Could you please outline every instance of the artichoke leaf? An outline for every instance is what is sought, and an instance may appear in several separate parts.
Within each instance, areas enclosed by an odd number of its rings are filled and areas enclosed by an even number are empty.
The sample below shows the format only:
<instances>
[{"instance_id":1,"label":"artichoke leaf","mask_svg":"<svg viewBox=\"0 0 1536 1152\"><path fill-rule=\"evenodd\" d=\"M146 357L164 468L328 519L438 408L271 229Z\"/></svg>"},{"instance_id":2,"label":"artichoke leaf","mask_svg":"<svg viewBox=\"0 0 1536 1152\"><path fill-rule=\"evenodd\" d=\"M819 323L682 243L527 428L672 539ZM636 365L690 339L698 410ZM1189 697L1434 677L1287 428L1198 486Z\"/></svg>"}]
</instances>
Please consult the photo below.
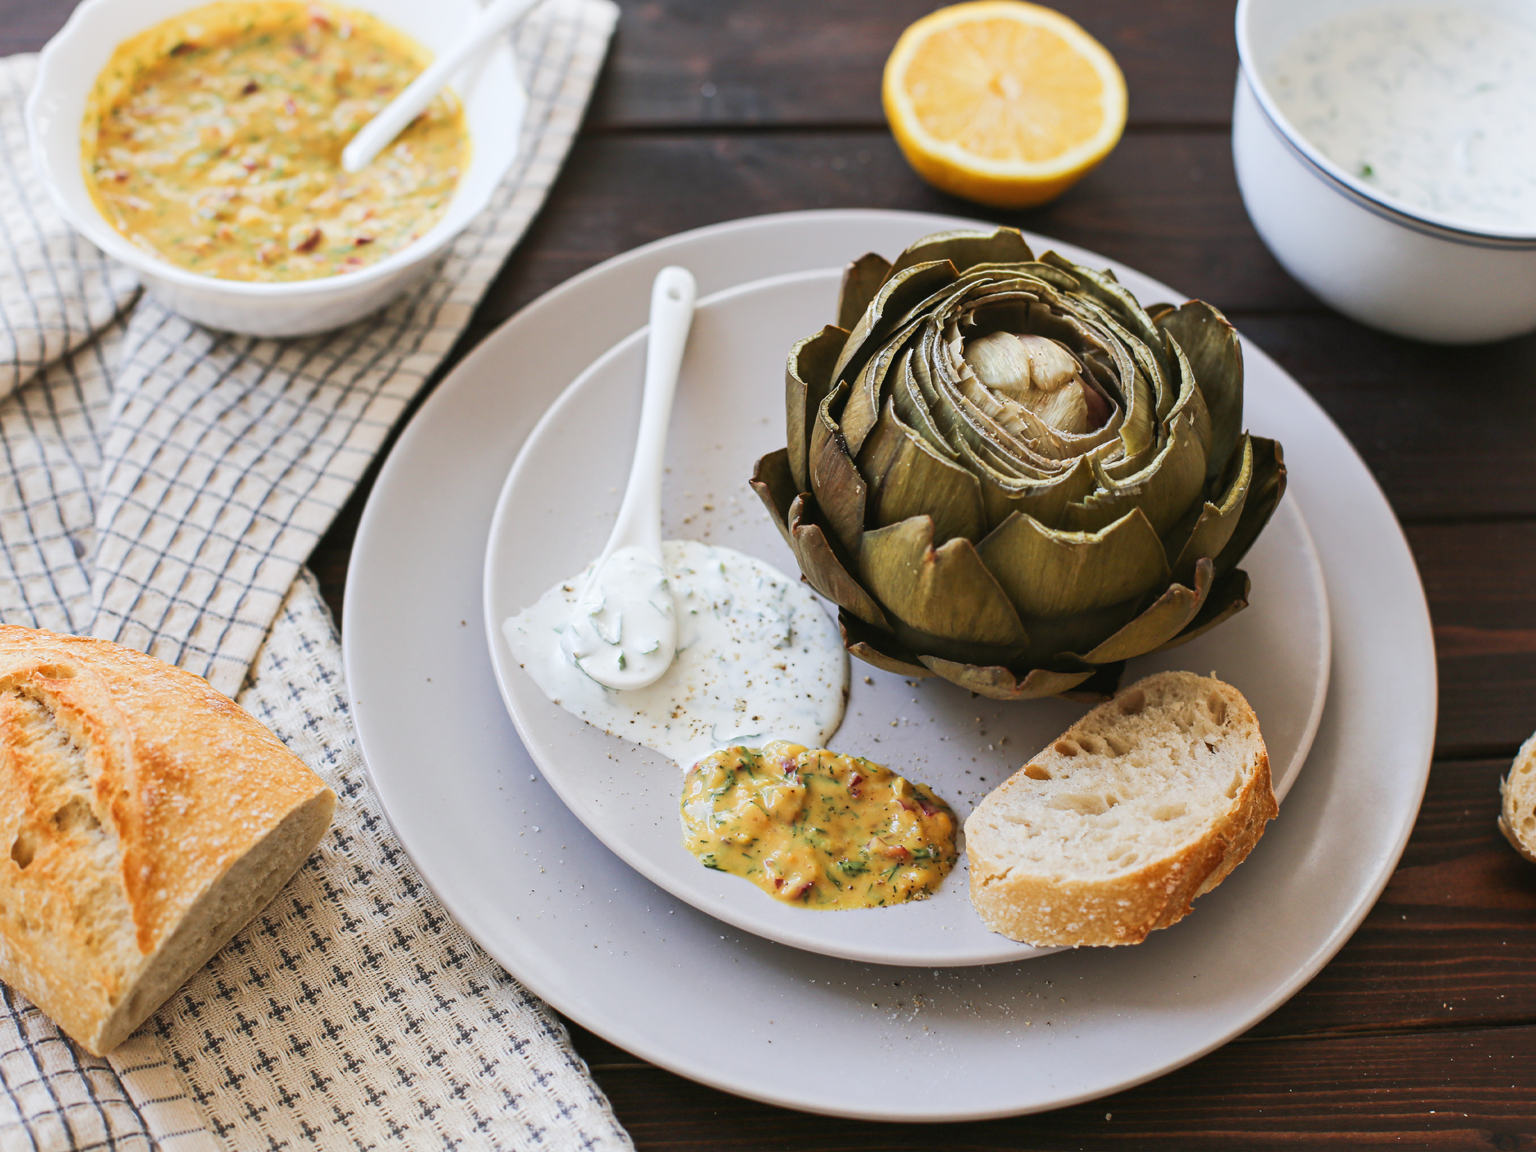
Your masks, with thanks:
<instances>
[{"instance_id":1,"label":"artichoke leaf","mask_svg":"<svg viewBox=\"0 0 1536 1152\"><path fill-rule=\"evenodd\" d=\"M801 490L791 474L788 449L780 449L762 457L757 461L749 484L758 495L787 544L793 551L794 547L789 526L789 510Z\"/></svg>"},{"instance_id":2,"label":"artichoke leaf","mask_svg":"<svg viewBox=\"0 0 1536 1152\"><path fill-rule=\"evenodd\" d=\"M978 458L988 461L999 473L1023 479L1042 479L1056 475L1071 467L1072 460L1042 455L1026 440L1017 439L974 404L961 392L954 396L951 407L955 415L952 425L958 444L971 448Z\"/></svg>"},{"instance_id":3,"label":"artichoke leaf","mask_svg":"<svg viewBox=\"0 0 1536 1152\"><path fill-rule=\"evenodd\" d=\"M1132 621L1147 604L1149 597L1140 596L1107 607L1067 617L1048 619L1037 617L1022 618L1032 643L1009 665L1015 667L1077 667L1080 662L1072 653L1090 651Z\"/></svg>"},{"instance_id":4,"label":"artichoke leaf","mask_svg":"<svg viewBox=\"0 0 1536 1152\"><path fill-rule=\"evenodd\" d=\"M1161 538L1140 508L1134 508L1112 524L1093 533L1055 530L1026 515L1015 512L977 545L976 552L1022 617L1063 618L1108 607L1139 597L1168 583L1170 575Z\"/></svg>"},{"instance_id":5,"label":"artichoke leaf","mask_svg":"<svg viewBox=\"0 0 1536 1152\"><path fill-rule=\"evenodd\" d=\"M1169 383L1164 360L1153 352L1144 341L1138 338L1122 324L1116 316L1090 297L1081 297L1076 303L1086 319L1109 335L1110 341L1126 350L1142 377L1149 382L1153 403L1153 419L1158 422L1166 418L1175 401L1175 393ZM1157 339L1158 351L1163 352L1163 340Z\"/></svg>"},{"instance_id":6,"label":"artichoke leaf","mask_svg":"<svg viewBox=\"0 0 1536 1152\"><path fill-rule=\"evenodd\" d=\"M1157 650L1162 651L1177 647L1194 639L1222 623L1248 606L1251 583L1246 573L1240 569L1233 569L1223 575L1217 575L1210 594L1201 609L1183 631Z\"/></svg>"},{"instance_id":7,"label":"artichoke leaf","mask_svg":"<svg viewBox=\"0 0 1536 1152\"><path fill-rule=\"evenodd\" d=\"M1238 526L1252 480L1253 470L1253 447L1250 439L1244 435L1238 452L1233 455L1230 481L1218 503L1209 501L1204 503L1187 535L1176 529L1172 536L1173 540L1184 540L1172 564L1175 581L1187 583L1194 570L1195 562L1202 557L1213 559L1219 556Z\"/></svg>"},{"instance_id":8,"label":"artichoke leaf","mask_svg":"<svg viewBox=\"0 0 1536 1152\"><path fill-rule=\"evenodd\" d=\"M1177 411L1167 430L1167 438L1157 456L1141 470L1122 480L1116 480L1106 468L1097 472L1103 490L1068 509L1067 526L1090 531L1131 504L1142 510L1160 535L1169 533L1201 496L1205 486L1205 451L1197 432L1201 411L1185 407Z\"/></svg>"},{"instance_id":9,"label":"artichoke leaf","mask_svg":"<svg viewBox=\"0 0 1536 1152\"><path fill-rule=\"evenodd\" d=\"M1044 303L1044 291L1023 282L1011 285L992 287L969 294L945 319L956 321L968 338L1002 331L1027 332L1032 309L1036 314L1047 314L1049 306Z\"/></svg>"},{"instance_id":10,"label":"artichoke leaf","mask_svg":"<svg viewBox=\"0 0 1536 1152\"><path fill-rule=\"evenodd\" d=\"M845 611L838 614L838 622L845 649L852 655L880 669L908 677L927 678L933 674L918 661L918 657L903 647L890 632L874 628Z\"/></svg>"},{"instance_id":11,"label":"artichoke leaf","mask_svg":"<svg viewBox=\"0 0 1536 1152\"><path fill-rule=\"evenodd\" d=\"M1010 446L1009 434L969 403L960 389L941 333L930 329L924 332L914 363L920 380L934 389L935 396L930 408L937 424L947 441L958 448L961 443L968 442L979 448L984 445L1004 459L1012 460L1017 454Z\"/></svg>"},{"instance_id":12,"label":"artichoke leaf","mask_svg":"<svg viewBox=\"0 0 1536 1152\"><path fill-rule=\"evenodd\" d=\"M916 265L895 273L883 284L854 327L834 367L833 380L846 380L857 373L890 333L900 326L914 307L957 279L954 267L947 260Z\"/></svg>"},{"instance_id":13,"label":"artichoke leaf","mask_svg":"<svg viewBox=\"0 0 1536 1152\"><path fill-rule=\"evenodd\" d=\"M925 406L935 418L940 406L939 389L933 378L930 366L931 346L933 342L933 332L924 329L909 361L913 371L914 381Z\"/></svg>"},{"instance_id":14,"label":"artichoke leaf","mask_svg":"<svg viewBox=\"0 0 1536 1152\"><path fill-rule=\"evenodd\" d=\"M999 227L991 232L975 230L956 230L934 234L924 238L906 249L892 265L890 276L894 276L909 267L925 262L949 260L960 274L979 266L1010 265L1033 262L1035 257L1018 229Z\"/></svg>"},{"instance_id":15,"label":"artichoke leaf","mask_svg":"<svg viewBox=\"0 0 1536 1152\"><path fill-rule=\"evenodd\" d=\"M1176 340L1169 336L1167 340L1177 367L1180 384L1178 400L1169 415L1170 423L1181 413L1188 413L1193 418L1195 434L1199 437L1204 453L1208 460L1212 449L1214 435L1210 410L1191 363ZM1221 474L1219 468L1213 473L1208 471L1207 476Z\"/></svg>"},{"instance_id":16,"label":"artichoke leaf","mask_svg":"<svg viewBox=\"0 0 1536 1152\"><path fill-rule=\"evenodd\" d=\"M891 272L891 263L875 253L869 253L848 264L845 269L837 304L837 326L851 331Z\"/></svg>"},{"instance_id":17,"label":"artichoke leaf","mask_svg":"<svg viewBox=\"0 0 1536 1152\"><path fill-rule=\"evenodd\" d=\"M968 339L980 338L1002 331L1018 334L1028 333L1051 336L1060 340L1062 331L1069 331L1069 326L1061 322L1055 322L1056 332L1038 330L1053 323L1053 317L1048 304L1044 303L1039 292L1020 291L1003 300L989 299L978 302L959 318Z\"/></svg>"},{"instance_id":18,"label":"artichoke leaf","mask_svg":"<svg viewBox=\"0 0 1536 1152\"><path fill-rule=\"evenodd\" d=\"M984 666L1031 667L1040 660L1030 660L1032 646L975 644L937 635L909 626L888 612L896 640L910 651L960 663L973 663ZM1046 653L1041 656L1041 661L1050 654Z\"/></svg>"},{"instance_id":19,"label":"artichoke leaf","mask_svg":"<svg viewBox=\"0 0 1536 1152\"><path fill-rule=\"evenodd\" d=\"M790 543L804 576L814 589L846 611L878 628L889 630L890 623L878 604L848 571L825 532L813 518L815 503L810 494L802 494L793 501L787 515Z\"/></svg>"},{"instance_id":20,"label":"artichoke leaf","mask_svg":"<svg viewBox=\"0 0 1536 1152\"><path fill-rule=\"evenodd\" d=\"M899 419L892 398L887 398L885 411L857 458L858 470L868 486L866 523L879 528L925 514L933 519L935 542L942 543L958 535L975 540L985 532L985 513L978 481L972 474L929 448L918 434Z\"/></svg>"},{"instance_id":21,"label":"artichoke leaf","mask_svg":"<svg viewBox=\"0 0 1536 1152\"><path fill-rule=\"evenodd\" d=\"M961 290L953 295L944 313L971 324L976 313L1011 308L1017 308L1040 303L1042 299L1042 287L1031 280L1014 277L1006 270L986 268L968 273L956 286Z\"/></svg>"},{"instance_id":22,"label":"artichoke leaf","mask_svg":"<svg viewBox=\"0 0 1536 1152\"><path fill-rule=\"evenodd\" d=\"M1021 483L1031 484L1050 481L1071 471L1076 465L1072 459L1054 460L1033 455L1013 456L1006 454L995 444L983 436L963 438L960 442L964 449L969 449L976 460L982 461L1001 476L1010 477Z\"/></svg>"},{"instance_id":23,"label":"artichoke leaf","mask_svg":"<svg viewBox=\"0 0 1536 1152\"><path fill-rule=\"evenodd\" d=\"M911 362L914 381L938 436L958 455L968 442L978 446L1004 461L1009 459L1008 454L983 432L974 427L965 414L956 409L952 389L941 387L934 373L933 349L938 341L938 334L930 330L924 332ZM1007 464L999 466L1007 470L1014 466Z\"/></svg>"},{"instance_id":24,"label":"artichoke leaf","mask_svg":"<svg viewBox=\"0 0 1536 1152\"><path fill-rule=\"evenodd\" d=\"M1045 283L1060 293L1077 293L1081 285L1073 271L1063 269L1042 259L1022 265L1017 269L1020 274Z\"/></svg>"},{"instance_id":25,"label":"artichoke leaf","mask_svg":"<svg viewBox=\"0 0 1536 1152\"><path fill-rule=\"evenodd\" d=\"M850 555L858 555L864 526L867 487L848 451L840 429L830 414L831 408L847 393L848 384L839 384L824 398L812 427L808 464L810 487L839 542Z\"/></svg>"},{"instance_id":26,"label":"artichoke leaf","mask_svg":"<svg viewBox=\"0 0 1536 1152\"><path fill-rule=\"evenodd\" d=\"M1068 506L1086 497L1094 488L1094 476L1089 461L1080 458L1065 471L1054 476L1036 479L1011 478L997 471L971 454L966 456L966 462L980 483L988 531L993 530L1015 513L1027 514L1047 525L1058 526ZM967 445L963 452L971 453Z\"/></svg>"},{"instance_id":27,"label":"artichoke leaf","mask_svg":"<svg viewBox=\"0 0 1536 1152\"><path fill-rule=\"evenodd\" d=\"M1127 453L1123 440L1105 445L1089 454L1094 463L1102 487L1108 492L1118 488L1122 479L1144 472L1148 467L1166 448L1167 430L1163 428L1134 455Z\"/></svg>"},{"instance_id":28,"label":"artichoke leaf","mask_svg":"<svg viewBox=\"0 0 1536 1152\"><path fill-rule=\"evenodd\" d=\"M856 458L866 437L878 419L879 409L878 385L872 381L872 377L881 374L882 365L888 362L892 349L888 344L876 352L865 364L851 382L847 399L837 417L838 425L850 454Z\"/></svg>"},{"instance_id":29,"label":"artichoke leaf","mask_svg":"<svg viewBox=\"0 0 1536 1152\"><path fill-rule=\"evenodd\" d=\"M1000 396L977 379L970 367L965 365L958 375L956 386L970 408L984 416L989 423L1005 432L1014 442L1027 447L1031 453L1057 462L1073 454L1067 443L1067 437L1028 408L1005 396Z\"/></svg>"},{"instance_id":30,"label":"artichoke leaf","mask_svg":"<svg viewBox=\"0 0 1536 1152\"><path fill-rule=\"evenodd\" d=\"M849 333L842 328L828 325L815 334L796 343L790 351L786 368L786 426L790 468L799 492L809 489L808 460L811 423L830 387L833 368Z\"/></svg>"},{"instance_id":31,"label":"artichoke leaf","mask_svg":"<svg viewBox=\"0 0 1536 1152\"><path fill-rule=\"evenodd\" d=\"M967 460L979 461L999 475L1021 482L1030 483L1049 480L1071 470L1075 463L1070 459L1055 460L1037 456L1032 453L1021 455L1011 454L969 421L960 419L955 426L961 433L956 443Z\"/></svg>"},{"instance_id":32,"label":"artichoke leaf","mask_svg":"<svg viewBox=\"0 0 1536 1152\"><path fill-rule=\"evenodd\" d=\"M948 443L969 456L985 460L1000 474L1022 479L1038 479L1054 475L1071 463L1038 454L1028 442L1015 437L973 402L943 362L928 363L920 356L913 362L938 389L938 398L932 409L936 423Z\"/></svg>"},{"instance_id":33,"label":"artichoke leaf","mask_svg":"<svg viewBox=\"0 0 1536 1152\"><path fill-rule=\"evenodd\" d=\"M1132 292L1121 283L1114 269L1093 269L1085 264L1076 264L1053 249L1040 256L1040 263L1062 270L1081 282L1077 291L1091 297L1110 312L1138 338L1153 344L1157 343L1157 335L1152 318Z\"/></svg>"},{"instance_id":34,"label":"artichoke leaf","mask_svg":"<svg viewBox=\"0 0 1536 1152\"><path fill-rule=\"evenodd\" d=\"M1137 369L1133 357L1121 346L1111 344L1109 347L1125 405L1125 415L1120 430L1120 437L1126 458L1138 457L1154 446L1157 440L1157 417L1152 390L1144 374Z\"/></svg>"},{"instance_id":35,"label":"artichoke leaf","mask_svg":"<svg viewBox=\"0 0 1536 1152\"><path fill-rule=\"evenodd\" d=\"M945 660L934 656L923 655L918 657L934 674L980 695L999 700L1018 700L1035 699L1059 695L1078 687L1094 675L1094 670L1061 672L1040 668L1030 670L1022 679L1004 666L980 666Z\"/></svg>"},{"instance_id":36,"label":"artichoke leaf","mask_svg":"<svg viewBox=\"0 0 1536 1152\"><path fill-rule=\"evenodd\" d=\"M1019 280L1005 272L986 270L974 270L937 291L906 315L904 321L920 320L927 324L940 327L966 320L980 310L1021 307L1039 303L1045 286Z\"/></svg>"},{"instance_id":37,"label":"artichoke leaf","mask_svg":"<svg viewBox=\"0 0 1536 1152\"><path fill-rule=\"evenodd\" d=\"M1227 543L1215 560L1216 574L1221 575L1234 570L1267 524L1283 495L1286 485L1286 470L1280 443L1267 438L1251 436L1253 471L1246 500L1237 525Z\"/></svg>"},{"instance_id":38,"label":"artichoke leaf","mask_svg":"<svg viewBox=\"0 0 1536 1152\"><path fill-rule=\"evenodd\" d=\"M890 625L877 604L849 573L822 528L814 521L815 501L811 494L796 492L789 470L786 451L782 449L759 458L750 482L793 553L805 579L818 593L876 627L889 629Z\"/></svg>"},{"instance_id":39,"label":"artichoke leaf","mask_svg":"<svg viewBox=\"0 0 1536 1152\"><path fill-rule=\"evenodd\" d=\"M1156 360L1161 360L1162 346L1153 320L1132 293L1119 283L1110 269L1099 272L1073 263L1051 250L1041 257L1041 261L1063 268L1081 281L1080 293L1093 298L1112 314L1137 339L1145 344ZM1169 370L1170 364L1163 362L1158 366L1165 375Z\"/></svg>"},{"instance_id":40,"label":"artichoke leaf","mask_svg":"<svg viewBox=\"0 0 1536 1152\"><path fill-rule=\"evenodd\" d=\"M935 423L927 401L917 381L914 366L915 349L909 349L902 362L898 382L891 392L896 411L905 423L916 430L927 445L948 459L958 462L959 454L942 435Z\"/></svg>"},{"instance_id":41,"label":"artichoke leaf","mask_svg":"<svg viewBox=\"0 0 1536 1152\"><path fill-rule=\"evenodd\" d=\"M1147 608L1115 633L1080 658L1089 663L1097 665L1130 659L1160 649L1190 624L1206 601L1215 581L1213 565L1209 559L1202 558L1196 565L1190 587L1178 582L1171 586Z\"/></svg>"},{"instance_id":42,"label":"artichoke leaf","mask_svg":"<svg viewBox=\"0 0 1536 1152\"><path fill-rule=\"evenodd\" d=\"M1212 445L1208 466L1212 477L1220 473L1238 443L1241 427L1244 393L1244 369L1241 343L1234 328L1219 310L1201 301L1190 301L1176 309L1169 307L1154 320L1160 330L1173 338L1188 359L1210 412L1212 427Z\"/></svg>"},{"instance_id":43,"label":"artichoke leaf","mask_svg":"<svg viewBox=\"0 0 1536 1152\"><path fill-rule=\"evenodd\" d=\"M885 380L907 349L907 345L920 326L920 322L913 322L897 333L870 358L854 379L849 397L838 420L851 454L857 457L866 437L879 419L882 397L890 391Z\"/></svg>"},{"instance_id":44,"label":"artichoke leaf","mask_svg":"<svg viewBox=\"0 0 1536 1152\"><path fill-rule=\"evenodd\" d=\"M1002 649L1018 649L1028 644L1028 637L1015 609L969 539L956 537L935 548L933 519L919 515L896 524L865 532L857 557L860 581L895 618L897 638L902 637L901 623L927 636L965 646L973 645Z\"/></svg>"}]
</instances>

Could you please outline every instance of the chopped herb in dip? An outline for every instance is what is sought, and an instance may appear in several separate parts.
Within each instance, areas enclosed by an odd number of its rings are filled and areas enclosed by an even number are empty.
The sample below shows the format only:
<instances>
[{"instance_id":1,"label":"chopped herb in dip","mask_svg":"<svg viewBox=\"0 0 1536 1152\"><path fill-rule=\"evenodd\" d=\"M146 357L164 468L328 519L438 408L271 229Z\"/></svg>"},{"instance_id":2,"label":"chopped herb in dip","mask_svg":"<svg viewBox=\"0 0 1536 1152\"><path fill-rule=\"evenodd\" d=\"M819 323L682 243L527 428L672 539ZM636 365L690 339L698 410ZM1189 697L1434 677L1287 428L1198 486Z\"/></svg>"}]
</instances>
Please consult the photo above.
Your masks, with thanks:
<instances>
[{"instance_id":1,"label":"chopped herb in dip","mask_svg":"<svg viewBox=\"0 0 1536 1152\"><path fill-rule=\"evenodd\" d=\"M1321 22L1281 49L1266 73L1279 107L1304 137L1340 167L1411 210L1428 211L1460 226L1536 233L1536 20L1528 4L1523 24L1471 7L1392 7L1343 12Z\"/></svg>"}]
</instances>

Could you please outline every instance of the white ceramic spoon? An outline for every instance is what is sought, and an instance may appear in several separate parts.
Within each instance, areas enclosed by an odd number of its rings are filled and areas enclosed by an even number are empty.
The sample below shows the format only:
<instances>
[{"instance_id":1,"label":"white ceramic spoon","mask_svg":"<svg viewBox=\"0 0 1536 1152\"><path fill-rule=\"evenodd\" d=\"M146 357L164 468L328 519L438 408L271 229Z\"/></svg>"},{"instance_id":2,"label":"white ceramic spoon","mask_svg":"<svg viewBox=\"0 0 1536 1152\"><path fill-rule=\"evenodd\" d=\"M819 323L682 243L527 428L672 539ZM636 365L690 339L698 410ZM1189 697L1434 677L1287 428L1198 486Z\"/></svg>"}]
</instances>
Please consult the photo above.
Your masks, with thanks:
<instances>
[{"instance_id":1,"label":"white ceramic spoon","mask_svg":"<svg viewBox=\"0 0 1536 1152\"><path fill-rule=\"evenodd\" d=\"M652 290L642 408L634 458L624 498L610 537L578 599L570 626L562 634L562 648L589 676L610 688L621 690L643 688L663 676L675 657L677 632L675 608L662 557L660 501L666 439L677 380L695 306L696 284L689 270L671 265L658 272Z\"/></svg>"},{"instance_id":2,"label":"white ceramic spoon","mask_svg":"<svg viewBox=\"0 0 1536 1152\"><path fill-rule=\"evenodd\" d=\"M453 46L433 60L414 80L358 131L342 152L342 166L349 174L361 171L412 121L426 108L463 64L496 37L504 32L542 0L493 0L476 22Z\"/></svg>"}]
</instances>

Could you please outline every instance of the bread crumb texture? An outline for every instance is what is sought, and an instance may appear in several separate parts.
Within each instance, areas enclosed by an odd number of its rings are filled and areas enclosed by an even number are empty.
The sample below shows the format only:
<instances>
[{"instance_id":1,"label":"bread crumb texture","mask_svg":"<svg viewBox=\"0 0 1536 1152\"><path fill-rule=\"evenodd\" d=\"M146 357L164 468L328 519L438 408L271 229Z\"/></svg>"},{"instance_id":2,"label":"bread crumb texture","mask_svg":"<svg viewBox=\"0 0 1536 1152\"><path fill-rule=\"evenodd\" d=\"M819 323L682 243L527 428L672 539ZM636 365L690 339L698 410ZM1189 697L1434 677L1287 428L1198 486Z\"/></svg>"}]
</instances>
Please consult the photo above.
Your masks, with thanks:
<instances>
[{"instance_id":1,"label":"bread crumb texture","mask_svg":"<svg viewBox=\"0 0 1536 1152\"><path fill-rule=\"evenodd\" d=\"M207 925L193 924L200 913L238 914L240 901L225 883L244 859L261 859L265 877L280 856L302 851L282 881L313 847L293 842L293 816L318 840L335 802L330 790L267 729L196 675L108 642L0 625L0 978L22 991L91 1051L105 1051L129 1032L202 961L186 949L211 951Z\"/></svg>"},{"instance_id":2,"label":"bread crumb texture","mask_svg":"<svg viewBox=\"0 0 1536 1152\"><path fill-rule=\"evenodd\" d=\"M1520 749L1508 774L1502 784L1502 807L1498 823L1501 830L1512 846L1526 859L1536 862L1536 735L1532 735Z\"/></svg>"},{"instance_id":3,"label":"bread crumb texture","mask_svg":"<svg viewBox=\"0 0 1536 1152\"><path fill-rule=\"evenodd\" d=\"M982 801L965 822L972 900L990 929L1038 945L1115 945L1141 942L1149 932L1182 919L1194 898L1216 886L1249 852L1278 810L1271 785L1269 761L1255 714L1235 687L1187 672L1165 672L1145 678L1087 714Z\"/></svg>"}]
</instances>

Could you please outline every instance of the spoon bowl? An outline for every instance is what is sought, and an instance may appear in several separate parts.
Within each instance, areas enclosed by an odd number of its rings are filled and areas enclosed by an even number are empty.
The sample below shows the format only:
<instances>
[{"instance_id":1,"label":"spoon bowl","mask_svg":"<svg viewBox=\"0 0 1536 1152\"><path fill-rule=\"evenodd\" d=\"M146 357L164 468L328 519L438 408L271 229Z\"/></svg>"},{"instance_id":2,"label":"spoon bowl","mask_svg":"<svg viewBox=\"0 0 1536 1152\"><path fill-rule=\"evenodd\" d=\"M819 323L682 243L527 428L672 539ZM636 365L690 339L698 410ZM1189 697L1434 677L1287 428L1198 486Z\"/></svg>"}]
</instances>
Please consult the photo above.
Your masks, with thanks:
<instances>
[{"instance_id":1,"label":"spoon bowl","mask_svg":"<svg viewBox=\"0 0 1536 1152\"><path fill-rule=\"evenodd\" d=\"M562 648L587 675L615 691L642 688L658 680L669 668L676 653L677 629L676 612L661 551L661 497L665 444L678 377L695 306L696 283L687 269L670 265L657 273L652 290L642 408L634 458L623 502L609 540L586 581L569 628L563 633Z\"/></svg>"},{"instance_id":2,"label":"spoon bowl","mask_svg":"<svg viewBox=\"0 0 1536 1152\"><path fill-rule=\"evenodd\" d=\"M342 151L342 166L347 173L360 172L423 111L467 61L490 46L495 38L504 33L542 0L494 0L478 19L379 112L358 131Z\"/></svg>"}]
</instances>

